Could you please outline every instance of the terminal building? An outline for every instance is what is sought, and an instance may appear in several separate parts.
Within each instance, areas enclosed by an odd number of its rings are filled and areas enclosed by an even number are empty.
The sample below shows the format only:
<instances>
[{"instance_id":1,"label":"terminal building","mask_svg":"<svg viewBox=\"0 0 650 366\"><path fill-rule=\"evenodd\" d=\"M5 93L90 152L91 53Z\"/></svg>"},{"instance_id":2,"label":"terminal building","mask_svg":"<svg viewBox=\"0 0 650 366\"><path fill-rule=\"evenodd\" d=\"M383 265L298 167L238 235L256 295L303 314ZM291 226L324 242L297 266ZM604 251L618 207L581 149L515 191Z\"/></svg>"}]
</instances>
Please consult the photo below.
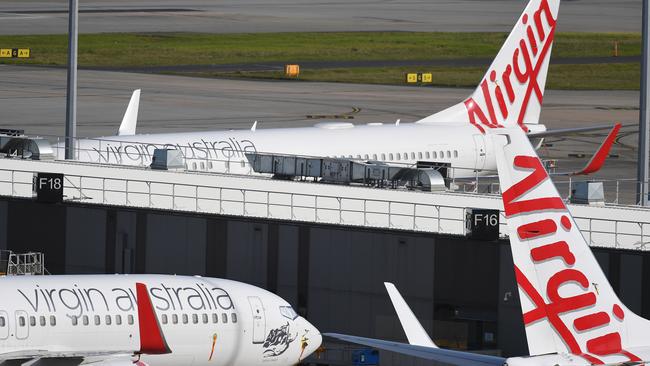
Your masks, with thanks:
<instances>
[{"instance_id":1,"label":"terminal building","mask_svg":"<svg viewBox=\"0 0 650 366\"><path fill-rule=\"evenodd\" d=\"M336 332L405 342L405 338L382 282L394 282L431 336L441 347L482 351L507 356L528 354L505 222L499 195L451 190L428 192L413 190L273 179L268 177L219 174L185 170L156 170L148 168L17 158L0 159L0 250L44 253L47 270L53 274L118 273L156 273L225 277L263 287L287 299L322 332ZM650 256L645 249L650 235L650 210L638 206L570 204L571 211L618 294L630 309L645 317L650 317ZM344 346L327 343L323 355L313 363L344 364L333 351ZM382 351L381 365L417 364L421 362ZM492 228L477 225L477 215L496 213Z\"/></svg>"}]
</instances>

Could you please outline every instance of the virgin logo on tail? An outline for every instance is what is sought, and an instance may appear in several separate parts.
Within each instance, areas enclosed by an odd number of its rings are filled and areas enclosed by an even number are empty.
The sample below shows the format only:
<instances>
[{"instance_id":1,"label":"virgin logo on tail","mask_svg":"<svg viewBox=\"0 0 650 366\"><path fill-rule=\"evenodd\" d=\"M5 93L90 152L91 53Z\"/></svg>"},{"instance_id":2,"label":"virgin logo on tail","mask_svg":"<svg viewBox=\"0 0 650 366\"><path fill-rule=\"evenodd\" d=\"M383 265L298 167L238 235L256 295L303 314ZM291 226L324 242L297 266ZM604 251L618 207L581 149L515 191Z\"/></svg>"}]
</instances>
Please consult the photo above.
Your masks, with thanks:
<instances>
[{"instance_id":1,"label":"virgin logo on tail","mask_svg":"<svg viewBox=\"0 0 650 366\"><path fill-rule=\"evenodd\" d=\"M519 155L514 158L513 169L532 171L529 175L513 185L502 194L506 216L510 218L519 215L523 222L515 229L518 240L512 243L520 248L529 248L527 257L536 268L541 288L545 280L545 294L548 301L519 268L515 266L517 284L534 305L533 309L524 313L524 322L527 328L540 321L547 321L571 353L584 358L592 364L601 365L606 364L599 357L612 356L616 355L625 357L631 361L641 361L637 356L623 349L620 329L625 317L623 308L607 294L599 294L596 286L591 290L594 279L590 278L588 268L574 252L575 244L570 243L573 238L581 238L562 200L555 194L524 200L519 198L533 191L540 193L545 192L538 188L550 178L537 157ZM559 289L569 284L578 290L571 296ZM575 233L566 240L557 240L560 233L565 238L573 229ZM547 213L541 218L537 215L527 215L534 213Z\"/></svg>"},{"instance_id":2,"label":"virgin logo on tail","mask_svg":"<svg viewBox=\"0 0 650 366\"><path fill-rule=\"evenodd\" d=\"M497 128L504 127L502 123L508 120L512 113L517 113L516 123L526 132L524 120L533 92L537 102L541 105L543 98L543 89L540 85L540 74L545 62L549 57L556 27L556 20L553 16L548 0L542 0L538 8L532 14L532 21L526 12L520 19L523 24L518 26L525 28L525 34L514 47L510 62L503 65L500 53L481 83L479 89L471 97L464 101L470 123L484 133L486 128ZM511 52L507 48L509 40L501 52ZM483 100L483 107L476 101L480 96ZM519 34L518 27L514 28L513 35ZM541 74L545 81L546 69ZM518 111L512 109L518 105L520 106Z\"/></svg>"}]
</instances>

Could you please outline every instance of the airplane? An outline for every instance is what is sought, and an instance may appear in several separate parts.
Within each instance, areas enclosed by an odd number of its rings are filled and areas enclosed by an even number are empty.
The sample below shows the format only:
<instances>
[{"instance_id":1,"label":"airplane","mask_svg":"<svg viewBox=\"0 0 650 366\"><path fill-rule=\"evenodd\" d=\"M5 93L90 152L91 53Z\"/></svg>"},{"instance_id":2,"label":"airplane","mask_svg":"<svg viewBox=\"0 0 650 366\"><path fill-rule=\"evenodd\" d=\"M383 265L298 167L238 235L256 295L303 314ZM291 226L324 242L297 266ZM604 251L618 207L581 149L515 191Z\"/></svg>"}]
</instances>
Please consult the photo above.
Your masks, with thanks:
<instances>
[{"instance_id":1,"label":"airplane","mask_svg":"<svg viewBox=\"0 0 650 366\"><path fill-rule=\"evenodd\" d=\"M356 126L350 123L338 122L318 123L314 127L258 129L257 122L248 130L145 134L136 134L136 129L140 89L134 92L117 135L76 141L76 160L102 163L146 166L150 164L154 148L167 148L181 150L188 170L249 174L251 169L245 154L256 152L369 160L411 166L420 163L449 164L449 174L457 178L474 177L479 173L496 170L495 150L486 132L504 125L517 125L539 146L545 136L604 129L604 126L554 130L548 130L540 121L540 113L559 9L559 0L531 0L518 20L479 85L469 97L460 103L413 123L374 123ZM63 157L64 147L62 143L54 147L58 157Z\"/></svg>"},{"instance_id":2,"label":"airplane","mask_svg":"<svg viewBox=\"0 0 650 366\"><path fill-rule=\"evenodd\" d=\"M505 358L437 348L430 339L406 304L396 291L387 286L406 332L410 344L399 343L332 333L323 335L350 342L454 365L532 366L643 365L650 364L650 322L629 310L618 298L536 153L523 131L514 125L489 133L495 147L498 172L520 300L529 351L529 356Z\"/></svg>"},{"instance_id":3,"label":"airplane","mask_svg":"<svg viewBox=\"0 0 650 366\"><path fill-rule=\"evenodd\" d=\"M217 365L295 365L319 348L322 338L318 330L306 320L298 315L288 303L277 295L251 285L222 279L182 276L152 275L49 275L45 276L7 276L0 279L0 366L27 365L53 366L58 365L138 366Z\"/></svg>"}]
</instances>

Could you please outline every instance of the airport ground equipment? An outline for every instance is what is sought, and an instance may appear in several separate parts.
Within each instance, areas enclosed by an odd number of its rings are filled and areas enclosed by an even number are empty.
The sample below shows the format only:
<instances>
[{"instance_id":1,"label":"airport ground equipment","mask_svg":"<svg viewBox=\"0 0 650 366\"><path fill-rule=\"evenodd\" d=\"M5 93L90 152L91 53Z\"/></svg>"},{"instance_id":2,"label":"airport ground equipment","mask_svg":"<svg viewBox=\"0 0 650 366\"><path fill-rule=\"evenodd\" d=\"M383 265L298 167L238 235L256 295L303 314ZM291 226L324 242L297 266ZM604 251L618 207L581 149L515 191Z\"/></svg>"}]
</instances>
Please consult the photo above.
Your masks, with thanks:
<instances>
[{"instance_id":1,"label":"airport ground equipment","mask_svg":"<svg viewBox=\"0 0 650 366\"><path fill-rule=\"evenodd\" d=\"M45 275L49 273L45 267L45 254L40 252L18 253L7 250L0 250L0 275L12 276L27 275Z\"/></svg>"}]
</instances>

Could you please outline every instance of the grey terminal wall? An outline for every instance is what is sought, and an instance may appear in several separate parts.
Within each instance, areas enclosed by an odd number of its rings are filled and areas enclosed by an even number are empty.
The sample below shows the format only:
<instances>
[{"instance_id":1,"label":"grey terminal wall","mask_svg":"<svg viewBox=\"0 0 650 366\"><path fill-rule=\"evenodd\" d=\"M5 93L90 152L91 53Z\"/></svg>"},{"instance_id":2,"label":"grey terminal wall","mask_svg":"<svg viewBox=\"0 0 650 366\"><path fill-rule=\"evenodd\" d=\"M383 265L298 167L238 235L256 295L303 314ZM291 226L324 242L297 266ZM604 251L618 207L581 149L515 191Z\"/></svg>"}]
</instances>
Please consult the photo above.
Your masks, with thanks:
<instances>
[{"instance_id":1,"label":"grey terminal wall","mask_svg":"<svg viewBox=\"0 0 650 366\"><path fill-rule=\"evenodd\" d=\"M472 350L487 349L506 356L528 354L508 241L479 242L460 237L291 222L101 206L80 203L42 204L26 199L1 198L0 203L0 249L9 249L17 252L42 251L46 253L46 267L53 274L114 273L159 273L223 277L250 283L276 292L290 302L323 332L336 332L401 341L405 338L383 286L384 281L395 282L427 330L441 346ZM629 308L646 317L650 317L650 255L643 252L595 249L596 255L613 285ZM382 364L418 365L426 363L382 353Z\"/></svg>"}]
</instances>

